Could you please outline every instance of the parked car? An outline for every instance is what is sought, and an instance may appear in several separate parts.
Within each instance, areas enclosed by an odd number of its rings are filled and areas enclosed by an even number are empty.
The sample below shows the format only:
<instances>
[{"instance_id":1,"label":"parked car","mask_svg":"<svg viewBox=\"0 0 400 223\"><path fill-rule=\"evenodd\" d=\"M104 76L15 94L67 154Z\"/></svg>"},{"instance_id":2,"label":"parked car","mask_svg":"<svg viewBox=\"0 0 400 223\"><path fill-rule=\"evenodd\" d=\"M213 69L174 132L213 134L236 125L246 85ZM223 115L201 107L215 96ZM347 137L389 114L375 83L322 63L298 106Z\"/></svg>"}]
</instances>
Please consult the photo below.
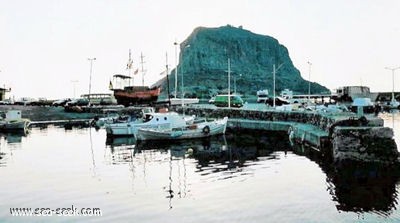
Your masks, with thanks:
<instances>
[{"instance_id":1,"label":"parked car","mask_svg":"<svg viewBox=\"0 0 400 223\"><path fill-rule=\"evenodd\" d=\"M52 103L53 106L65 106L67 102L71 101L71 100L70 98L67 98L63 99L57 100Z\"/></svg>"},{"instance_id":2,"label":"parked car","mask_svg":"<svg viewBox=\"0 0 400 223\"><path fill-rule=\"evenodd\" d=\"M275 105L278 106L290 104L290 103L287 99L280 97L275 97ZM264 102L270 106L273 106L273 98L269 98Z\"/></svg>"},{"instance_id":3,"label":"parked car","mask_svg":"<svg viewBox=\"0 0 400 223\"><path fill-rule=\"evenodd\" d=\"M15 103L13 101L9 99L5 99L5 100L0 101L0 105L11 105Z\"/></svg>"},{"instance_id":4,"label":"parked car","mask_svg":"<svg viewBox=\"0 0 400 223\"><path fill-rule=\"evenodd\" d=\"M268 99L269 98L268 95L268 90L261 90L257 91L257 103L265 103Z\"/></svg>"},{"instance_id":5,"label":"parked car","mask_svg":"<svg viewBox=\"0 0 400 223\"><path fill-rule=\"evenodd\" d=\"M212 98L211 96L211 100L210 98L208 102L211 104L214 104L215 102L215 96L213 96Z\"/></svg>"},{"instance_id":6,"label":"parked car","mask_svg":"<svg viewBox=\"0 0 400 223\"><path fill-rule=\"evenodd\" d=\"M242 99L239 95L217 95L214 102L215 106L222 107L228 107L228 101L230 97L230 106L233 107L242 107L244 103Z\"/></svg>"},{"instance_id":7,"label":"parked car","mask_svg":"<svg viewBox=\"0 0 400 223\"><path fill-rule=\"evenodd\" d=\"M71 107L72 106L88 106L89 104L89 100L85 98L77 98L79 99L74 99L68 102L67 102L65 106Z\"/></svg>"},{"instance_id":8,"label":"parked car","mask_svg":"<svg viewBox=\"0 0 400 223\"><path fill-rule=\"evenodd\" d=\"M52 102L54 101L50 100L49 100L45 98L38 98L38 100L32 101L30 104L30 105L35 106L48 106L52 105Z\"/></svg>"},{"instance_id":9,"label":"parked car","mask_svg":"<svg viewBox=\"0 0 400 223\"><path fill-rule=\"evenodd\" d=\"M37 101L37 99L27 97L23 97L18 100L16 100L14 104L19 105L31 105L31 103Z\"/></svg>"}]
</instances>

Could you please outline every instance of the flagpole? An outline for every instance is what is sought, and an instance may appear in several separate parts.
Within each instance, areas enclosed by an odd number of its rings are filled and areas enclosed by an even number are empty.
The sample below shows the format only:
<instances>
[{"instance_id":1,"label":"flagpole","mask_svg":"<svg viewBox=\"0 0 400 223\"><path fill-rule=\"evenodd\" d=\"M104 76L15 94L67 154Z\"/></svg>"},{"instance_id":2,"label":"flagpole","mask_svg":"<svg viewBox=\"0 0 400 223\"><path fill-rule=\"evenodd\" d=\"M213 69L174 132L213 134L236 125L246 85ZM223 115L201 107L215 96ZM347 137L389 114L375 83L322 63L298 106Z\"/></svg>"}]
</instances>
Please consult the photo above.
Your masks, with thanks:
<instances>
[{"instance_id":1,"label":"flagpole","mask_svg":"<svg viewBox=\"0 0 400 223\"><path fill-rule=\"evenodd\" d=\"M144 88L144 77L145 73L144 66L144 57L141 51L141 61L142 75L142 85Z\"/></svg>"},{"instance_id":2,"label":"flagpole","mask_svg":"<svg viewBox=\"0 0 400 223\"><path fill-rule=\"evenodd\" d=\"M131 58L131 49L129 49L129 55L128 64L127 62L128 75L131 79L132 80L128 82L130 82L129 85L132 86L133 86L134 82L133 77L131 73L132 65L133 62Z\"/></svg>"}]
</instances>

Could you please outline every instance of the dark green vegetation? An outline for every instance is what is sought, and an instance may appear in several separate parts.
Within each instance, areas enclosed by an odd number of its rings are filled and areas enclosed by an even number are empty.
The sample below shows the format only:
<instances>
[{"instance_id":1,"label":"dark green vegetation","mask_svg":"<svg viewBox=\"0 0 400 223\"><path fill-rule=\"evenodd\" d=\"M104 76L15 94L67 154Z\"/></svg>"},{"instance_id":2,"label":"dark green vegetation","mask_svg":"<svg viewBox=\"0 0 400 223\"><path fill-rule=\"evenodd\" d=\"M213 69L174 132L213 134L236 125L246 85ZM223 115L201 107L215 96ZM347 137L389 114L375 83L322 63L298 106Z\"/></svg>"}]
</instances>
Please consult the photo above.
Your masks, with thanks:
<instances>
[{"instance_id":1,"label":"dark green vegetation","mask_svg":"<svg viewBox=\"0 0 400 223\"><path fill-rule=\"evenodd\" d=\"M236 78L236 90L245 97L249 95L256 95L257 90L268 89L272 93L273 85L273 64L277 67L283 64L276 74L276 90L278 93L285 88L292 90L296 93L303 94L308 93L308 82L301 77L299 70L295 68L289 56L288 50L275 39L269 36L256 34L246 30L228 25L223 27L215 28L206 28L202 27L196 28L188 38L180 44L180 62L178 66L178 92L180 92L181 73L184 73L184 88L187 97L196 96L200 98L208 98L218 92L227 92L228 84L227 82L228 58L230 59L231 67L231 90L233 93L235 85L234 83ZM311 93L317 93L330 92L327 88L317 83L311 83ZM174 92L175 70L172 70L169 78L170 86L170 93ZM166 95L167 87L166 77L162 82L164 98Z\"/></svg>"}]
</instances>

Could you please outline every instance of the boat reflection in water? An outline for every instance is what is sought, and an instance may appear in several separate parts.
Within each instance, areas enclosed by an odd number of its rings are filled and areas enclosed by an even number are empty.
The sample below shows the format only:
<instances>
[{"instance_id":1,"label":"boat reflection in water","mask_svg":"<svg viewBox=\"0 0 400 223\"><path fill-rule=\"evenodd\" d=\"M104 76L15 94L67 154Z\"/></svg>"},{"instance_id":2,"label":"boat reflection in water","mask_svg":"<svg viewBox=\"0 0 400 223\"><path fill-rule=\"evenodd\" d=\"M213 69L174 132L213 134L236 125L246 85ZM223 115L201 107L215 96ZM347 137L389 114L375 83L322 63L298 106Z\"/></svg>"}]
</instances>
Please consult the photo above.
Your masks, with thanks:
<instances>
[{"instance_id":1,"label":"boat reflection in water","mask_svg":"<svg viewBox=\"0 0 400 223\"><path fill-rule=\"evenodd\" d=\"M7 157L11 155L12 155L12 151L13 149L18 147L22 142L22 138L27 136L28 131L24 130L20 130L22 131L15 131L7 133L0 133L0 166L3 166L7 164Z\"/></svg>"},{"instance_id":2,"label":"boat reflection in water","mask_svg":"<svg viewBox=\"0 0 400 223\"><path fill-rule=\"evenodd\" d=\"M147 180L156 178L161 181L168 179L163 187L165 191L165 196L169 201L169 208L172 208L172 200L174 199L187 197L191 192L190 187L194 185L187 180L188 176L195 181L210 182L231 179L235 179L241 181L253 176L257 168L246 168L253 165L262 160L274 159L280 155L273 154L275 144L270 138L265 136L255 137L249 134L227 134L207 138L186 140L168 141L142 141L134 143L134 137L107 139L107 151L105 156L107 164L129 164L132 175L132 185L148 184ZM284 145L289 146L288 142ZM265 157L260 160L259 157Z\"/></svg>"},{"instance_id":3,"label":"boat reflection in water","mask_svg":"<svg viewBox=\"0 0 400 223\"><path fill-rule=\"evenodd\" d=\"M4 138L5 140L8 144L21 143L23 137L27 136L28 132L26 131L24 131L20 130L22 131L17 131L10 133L0 133L0 138Z\"/></svg>"},{"instance_id":4,"label":"boat reflection in water","mask_svg":"<svg viewBox=\"0 0 400 223\"><path fill-rule=\"evenodd\" d=\"M326 174L327 189L332 196L332 200L336 203L336 207L338 211L361 213L375 213L382 216L390 216L396 208L398 201L398 195L396 190L396 186L399 182L400 178L400 168L398 165L392 166L387 166L376 163L370 163L351 161L346 161L334 163L328 157L323 157L311 149L303 146L294 146L294 152L300 155L305 155L311 160L317 163Z\"/></svg>"},{"instance_id":5,"label":"boat reflection in water","mask_svg":"<svg viewBox=\"0 0 400 223\"><path fill-rule=\"evenodd\" d=\"M144 174L140 181L154 178L154 176L144 176L158 174L159 180L164 182L165 197L169 199L168 208L172 208L172 199L190 197L192 187L197 186L192 182L213 183L226 180L241 181L254 177L257 170L270 165L274 161L282 158L282 151L290 157L291 152L298 156L304 156L313 162L317 163L326 176L326 188L339 212L352 212L360 214L373 213L382 216L390 216L396 209L398 198L396 187L400 181L400 166L391 167L368 163L346 162L334 163L329 156L322 155L314 150L304 146L295 145L291 146L285 134L281 135L274 134L272 138L268 133L254 134L241 133L237 134L229 134L194 140L185 140L170 142L157 141L135 142L133 138L120 138L108 143L113 164L130 162L133 178L136 170L136 175Z\"/></svg>"}]
</instances>

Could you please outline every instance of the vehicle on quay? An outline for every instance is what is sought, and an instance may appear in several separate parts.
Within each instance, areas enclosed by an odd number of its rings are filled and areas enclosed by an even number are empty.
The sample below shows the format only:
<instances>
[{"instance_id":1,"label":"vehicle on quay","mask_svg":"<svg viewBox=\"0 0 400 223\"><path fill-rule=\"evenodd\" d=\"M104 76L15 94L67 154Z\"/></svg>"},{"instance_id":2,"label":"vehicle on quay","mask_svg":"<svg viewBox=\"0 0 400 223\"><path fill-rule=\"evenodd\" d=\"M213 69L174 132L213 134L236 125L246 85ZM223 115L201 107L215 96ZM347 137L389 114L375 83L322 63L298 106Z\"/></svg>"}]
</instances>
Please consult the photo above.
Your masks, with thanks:
<instances>
[{"instance_id":1,"label":"vehicle on quay","mask_svg":"<svg viewBox=\"0 0 400 223\"><path fill-rule=\"evenodd\" d=\"M35 106L51 106L53 102L53 100L49 100L45 98L39 98L36 100L31 102L30 105Z\"/></svg>"},{"instance_id":2,"label":"vehicle on quay","mask_svg":"<svg viewBox=\"0 0 400 223\"><path fill-rule=\"evenodd\" d=\"M67 102L68 104L68 102L72 100L69 98L64 98L66 99L61 99L57 100L52 103L52 106L57 106L55 107L60 106L65 106Z\"/></svg>"},{"instance_id":3,"label":"vehicle on quay","mask_svg":"<svg viewBox=\"0 0 400 223\"><path fill-rule=\"evenodd\" d=\"M279 106L286 105L290 104L290 101L282 97L277 96L276 98L275 96L275 106ZM270 98L268 98L265 103L269 105L269 106L273 106L274 104L274 98L272 97Z\"/></svg>"},{"instance_id":4,"label":"vehicle on quay","mask_svg":"<svg viewBox=\"0 0 400 223\"><path fill-rule=\"evenodd\" d=\"M0 105L13 105L14 103L14 101L10 99L6 99L1 101L0 100Z\"/></svg>"},{"instance_id":5,"label":"vehicle on quay","mask_svg":"<svg viewBox=\"0 0 400 223\"><path fill-rule=\"evenodd\" d=\"M89 100L86 98L76 98L78 99L74 99L70 101L65 104L66 107L79 106L88 106L89 104Z\"/></svg>"},{"instance_id":6,"label":"vehicle on quay","mask_svg":"<svg viewBox=\"0 0 400 223\"><path fill-rule=\"evenodd\" d=\"M218 107L228 107L229 104L228 104L230 100L230 106L233 107L238 107L238 108L242 107L244 103L242 98L238 95L233 94L231 95L226 94L222 95L217 95L215 98L214 105Z\"/></svg>"},{"instance_id":7,"label":"vehicle on quay","mask_svg":"<svg viewBox=\"0 0 400 223\"><path fill-rule=\"evenodd\" d=\"M257 91L257 103L265 103L266 101L266 99L267 101L269 97L268 96L268 90L266 89L262 90Z\"/></svg>"},{"instance_id":8,"label":"vehicle on quay","mask_svg":"<svg viewBox=\"0 0 400 223\"><path fill-rule=\"evenodd\" d=\"M31 105L31 103L36 101L38 100L33 98L27 97L23 97L19 99L14 102L15 105L22 105L26 106L27 105Z\"/></svg>"},{"instance_id":9,"label":"vehicle on quay","mask_svg":"<svg viewBox=\"0 0 400 223\"><path fill-rule=\"evenodd\" d=\"M173 140L188 139L203 138L212 136L216 135L225 134L228 117L224 117L223 119L219 119L211 121L208 121L204 119L198 120L194 120L193 123L178 127L172 127L164 129L160 129L156 128L155 129L143 128L139 128L136 136L137 140Z\"/></svg>"},{"instance_id":10,"label":"vehicle on quay","mask_svg":"<svg viewBox=\"0 0 400 223\"><path fill-rule=\"evenodd\" d=\"M131 135L136 136L138 128L156 128L161 129L174 128L181 127L193 122L194 118L193 116L182 116L175 112L161 111L163 112L155 112L153 108L143 108L142 111L143 116L139 118L128 116L123 120L118 119L113 123L105 123L105 128L108 136L126 136Z\"/></svg>"},{"instance_id":11,"label":"vehicle on quay","mask_svg":"<svg viewBox=\"0 0 400 223\"><path fill-rule=\"evenodd\" d=\"M95 93L91 94L85 94L81 95L81 98L84 98L91 102L89 103L92 105L115 105L117 104L117 100L116 99L112 94L102 93Z\"/></svg>"},{"instance_id":12,"label":"vehicle on quay","mask_svg":"<svg viewBox=\"0 0 400 223\"><path fill-rule=\"evenodd\" d=\"M214 104L215 102L215 97L217 96L214 96L210 98L208 102L211 104Z\"/></svg>"}]
</instances>

